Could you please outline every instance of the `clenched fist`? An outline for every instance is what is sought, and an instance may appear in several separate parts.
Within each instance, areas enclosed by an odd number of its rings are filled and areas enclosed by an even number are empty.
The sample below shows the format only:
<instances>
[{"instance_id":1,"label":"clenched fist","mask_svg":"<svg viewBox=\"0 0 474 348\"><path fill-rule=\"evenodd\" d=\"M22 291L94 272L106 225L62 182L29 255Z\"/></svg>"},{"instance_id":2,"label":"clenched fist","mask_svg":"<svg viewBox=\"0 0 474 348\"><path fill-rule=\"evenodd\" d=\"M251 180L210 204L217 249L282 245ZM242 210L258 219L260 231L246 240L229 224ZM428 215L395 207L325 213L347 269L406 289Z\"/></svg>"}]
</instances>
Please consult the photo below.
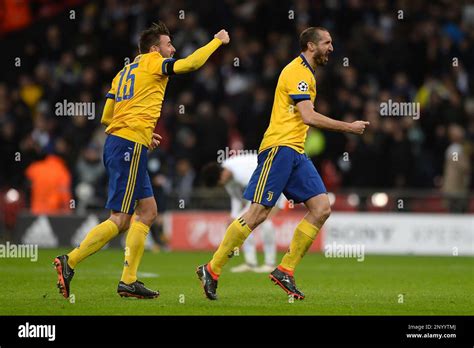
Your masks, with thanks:
<instances>
[{"instance_id":1,"label":"clenched fist","mask_svg":"<svg viewBox=\"0 0 474 348\"><path fill-rule=\"evenodd\" d=\"M151 151L155 149L160 145L162 138L159 134L155 133L153 133L152 136L151 145L150 143L149 148Z\"/></svg>"},{"instance_id":2,"label":"clenched fist","mask_svg":"<svg viewBox=\"0 0 474 348\"><path fill-rule=\"evenodd\" d=\"M225 30L223 29L218 32L218 33L214 35L214 38L216 38L222 41L223 44L228 44L230 42L230 38L228 32Z\"/></svg>"},{"instance_id":3,"label":"clenched fist","mask_svg":"<svg viewBox=\"0 0 474 348\"><path fill-rule=\"evenodd\" d=\"M370 124L370 122L366 121L355 121L351 123L351 129L352 133L357 134L363 134L365 130L366 126Z\"/></svg>"}]
</instances>

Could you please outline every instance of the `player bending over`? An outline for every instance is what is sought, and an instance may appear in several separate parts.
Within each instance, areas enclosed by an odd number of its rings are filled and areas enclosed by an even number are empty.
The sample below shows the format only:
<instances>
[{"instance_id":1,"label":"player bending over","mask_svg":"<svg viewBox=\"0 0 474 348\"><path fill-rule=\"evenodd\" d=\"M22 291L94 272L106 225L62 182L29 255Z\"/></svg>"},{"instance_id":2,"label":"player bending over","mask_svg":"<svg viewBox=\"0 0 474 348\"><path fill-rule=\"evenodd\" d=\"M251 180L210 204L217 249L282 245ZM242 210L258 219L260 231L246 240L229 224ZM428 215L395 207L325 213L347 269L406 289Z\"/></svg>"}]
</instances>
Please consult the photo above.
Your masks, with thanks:
<instances>
[{"instance_id":1,"label":"player bending over","mask_svg":"<svg viewBox=\"0 0 474 348\"><path fill-rule=\"evenodd\" d=\"M369 123L364 121L357 121L350 123L335 120L316 112L313 105L316 95L316 82L313 70L319 65L327 64L329 55L333 50L332 41L329 31L320 27L310 27L302 32L299 39L302 53L285 67L280 74L275 93L270 123L265 133L259 150L258 165L251 178L244 193L244 198L252 202L249 209L229 226L220 245L210 261L206 264L198 267L196 272L203 286L205 294L210 300L217 300L217 281L234 248L239 248L254 229L266 219L282 191L288 199L298 203L303 202L308 211L296 228L289 248L278 267L270 275L270 279L278 285L289 295L299 299L304 299L304 295L296 286L293 274L295 269L316 237L320 229L330 214L330 206L325 186L312 162L304 153L304 143L309 126L334 131L362 134Z\"/></svg>"},{"instance_id":2,"label":"player bending over","mask_svg":"<svg viewBox=\"0 0 474 348\"><path fill-rule=\"evenodd\" d=\"M107 99L101 122L106 125L107 138L104 147L103 159L109 179L107 208L111 210L110 218L91 230L79 246L66 255L57 256L54 261L58 276L58 287L65 298L69 298L71 281L77 264L100 249L113 238L122 232L128 231L126 242L124 267L117 291L120 296L142 298L156 298L160 293L146 288L143 283L137 280L137 271L144 249L145 240L151 226L157 215L157 205L154 198L150 179L147 170L147 151L152 139L152 133L159 118L169 75L191 72L200 68L221 44L227 44L230 40L227 32L222 30L214 36L213 40L184 59L177 60L172 58L176 50L171 43L169 30L160 22L140 34L139 45L140 53L131 64L126 65L114 78ZM135 218L131 222L131 217L135 212Z\"/></svg>"},{"instance_id":3,"label":"player bending over","mask_svg":"<svg viewBox=\"0 0 474 348\"><path fill-rule=\"evenodd\" d=\"M210 187L218 185L224 186L231 199L231 218L234 220L250 208L250 202L243 199L243 193L257 165L257 154L247 154L232 157L222 162L222 164L216 163L209 163L203 168L202 175L206 186ZM245 262L231 269L231 272L235 273L252 271L259 273L268 273L274 269L276 260L276 245L275 230L271 219L267 219L260 227L265 261L263 265L258 267L256 248L256 242L253 234L249 235L242 247L244 256ZM278 200L277 206L281 206L284 202L283 197ZM278 209L274 209L271 214L276 214Z\"/></svg>"}]
</instances>

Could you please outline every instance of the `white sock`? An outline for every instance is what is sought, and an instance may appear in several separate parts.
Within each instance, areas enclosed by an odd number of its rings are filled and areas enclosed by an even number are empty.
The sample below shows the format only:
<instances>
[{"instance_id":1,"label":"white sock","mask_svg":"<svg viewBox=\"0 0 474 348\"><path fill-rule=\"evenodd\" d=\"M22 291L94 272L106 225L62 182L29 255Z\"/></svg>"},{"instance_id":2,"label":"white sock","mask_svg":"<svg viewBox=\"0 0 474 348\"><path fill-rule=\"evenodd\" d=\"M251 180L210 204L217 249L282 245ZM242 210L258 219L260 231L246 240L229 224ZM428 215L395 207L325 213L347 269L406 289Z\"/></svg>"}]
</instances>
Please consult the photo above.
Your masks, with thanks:
<instances>
[{"instance_id":1,"label":"white sock","mask_svg":"<svg viewBox=\"0 0 474 348\"><path fill-rule=\"evenodd\" d=\"M244 243L242 248L243 250L245 261L248 264L253 266L257 266L257 259L256 246L254 233L251 233Z\"/></svg>"},{"instance_id":2,"label":"white sock","mask_svg":"<svg viewBox=\"0 0 474 348\"><path fill-rule=\"evenodd\" d=\"M276 262L276 254L277 250L276 239L276 233L274 229L274 226L271 220L266 220L260 226L263 244L263 249L265 257L265 264L271 266L275 266Z\"/></svg>"}]
</instances>

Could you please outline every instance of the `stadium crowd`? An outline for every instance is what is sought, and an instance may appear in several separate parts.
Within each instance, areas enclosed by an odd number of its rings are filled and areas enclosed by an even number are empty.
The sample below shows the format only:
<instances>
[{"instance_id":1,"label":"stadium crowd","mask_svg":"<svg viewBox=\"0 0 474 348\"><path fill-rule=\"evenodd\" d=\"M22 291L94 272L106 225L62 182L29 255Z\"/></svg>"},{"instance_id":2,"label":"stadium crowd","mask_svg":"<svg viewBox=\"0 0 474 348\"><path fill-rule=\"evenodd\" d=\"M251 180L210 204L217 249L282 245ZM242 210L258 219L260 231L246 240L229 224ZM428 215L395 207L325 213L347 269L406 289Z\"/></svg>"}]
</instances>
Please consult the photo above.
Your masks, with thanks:
<instances>
[{"instance_id":1,"label":"stadium crowd","mask_svg":"<svg viewBox=\"0 0 474 348\"><path fill-rule=\"evenodd\" d=\"M371 122L364 136L360 137L311 129L307 141L307 153L316 164L329 190L345 188L397 188L438 189L447 193L467 193L473 187L472 146L474 139L474 100L473 96L474 22L472 7L449 1L270 1L189 1L129 1L108 0L81 2L48 18L40 17L21 30L4 32L0 38L3 47L10 48L0 59L3 69L0 81L0 138L1 158L0 187L14 187L24 192L36 193L39 206L31 205L34 212L48 212L48 205L57 211L66 210L71 197L79 198L79 207L102 207L106 196L106 178L101 155L105 134L100 118L106 94L116 73L137 55L137 39L139 32L158 19L164 21L172 33L178 57L184 57L210 40L221 27L229 31L232 41L195 74L171 77L157 130L163 137L161 147L150 154L149 171L158 196L176 192L179 197L188 198L199 183L200 168L209 161L216 161L218 151L227 149L257 149L270 118L274 90L281 69L299 53L298 35L305 27L317 25L327 27L333 37L334 51L327 66L316 71L317 87L316 110L333 118L349 121L362 118ZM420 104L420 116L381 116L380 104L389 101L398 102L415 102ZM95 117L57 115L57 104L64 101L95 103Z\"/></svg>"}]
</instances>

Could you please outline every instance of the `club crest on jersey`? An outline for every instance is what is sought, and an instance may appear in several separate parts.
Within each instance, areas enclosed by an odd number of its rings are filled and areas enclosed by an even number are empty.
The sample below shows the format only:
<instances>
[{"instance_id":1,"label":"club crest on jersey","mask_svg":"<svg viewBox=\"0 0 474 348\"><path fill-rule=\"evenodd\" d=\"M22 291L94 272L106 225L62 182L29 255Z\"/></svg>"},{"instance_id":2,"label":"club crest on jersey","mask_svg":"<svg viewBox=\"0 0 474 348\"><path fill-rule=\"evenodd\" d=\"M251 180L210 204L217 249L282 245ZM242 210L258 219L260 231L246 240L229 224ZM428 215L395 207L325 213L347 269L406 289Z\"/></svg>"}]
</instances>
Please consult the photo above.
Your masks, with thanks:
<instances>
[{"instance_id":1,"label":"club crest on jersey","mask_svg":"<svg viewBox=\"0 0 474 348\"><path fill-rule=\"evenodd\" d=\"M271 191L269 191L268 194L267 201L271 202L270 201L272 200L273 196L273 192Z\"/></svg>"},{"instance_id":2,"label":"club crest on jersey","mask_svg":"<svg viewBox=\"0 0 474 348\"><path fill-rule=\"evenodd\" d=\"M304 92L308 91L309 87L307 83L304 81L300 81L297 86L297 89L302 92Z\"/></svg>"}]
</instances>

